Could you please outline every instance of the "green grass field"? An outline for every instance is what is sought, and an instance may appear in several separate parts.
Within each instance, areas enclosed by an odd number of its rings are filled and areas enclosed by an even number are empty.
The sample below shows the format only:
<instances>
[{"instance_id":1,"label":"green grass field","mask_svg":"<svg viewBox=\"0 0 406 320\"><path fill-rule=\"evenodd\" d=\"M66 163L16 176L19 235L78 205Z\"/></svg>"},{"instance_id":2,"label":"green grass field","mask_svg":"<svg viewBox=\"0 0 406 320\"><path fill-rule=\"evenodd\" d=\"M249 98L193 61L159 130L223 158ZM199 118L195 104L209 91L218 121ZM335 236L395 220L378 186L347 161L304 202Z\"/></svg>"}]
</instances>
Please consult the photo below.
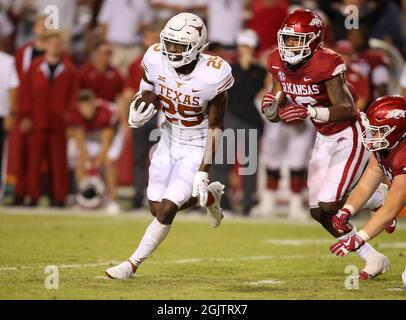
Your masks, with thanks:
<instances>
[{"instance_id":1,"label":"green grass field","mask_svg":"<svg viewBox=\"0 0 406 320\"><path fill-rule=\"evenodd\" d=\"M406 224L402 223L395 234L381 236L373 242L392 261L392 271L371 281L359 283L359 290L349 290L344 287L346 265L354 264L361 269L363 265L362 261L354 255L343 258L335 257L328 252L329 244L333 242L321 228L313 223L298 225L275 221L226 219L218 230L208 227L205 217L189 217L183 214L178 217L168 237L155 254L139 268L136 278L124 281L114 281L102 277L107 267L126 258L132 253L150 220L147 215L138 216L126 214L116 217L110 217L98 214L80 214L72 212L22 212L0 209L0 299L406 299L406 290L401 290L402 282L400 276L406 265ZM59 269L59 290L47 290L44 286L46 275L44 269L47 265L56 265Z\"/></svg>"}]
</instances>

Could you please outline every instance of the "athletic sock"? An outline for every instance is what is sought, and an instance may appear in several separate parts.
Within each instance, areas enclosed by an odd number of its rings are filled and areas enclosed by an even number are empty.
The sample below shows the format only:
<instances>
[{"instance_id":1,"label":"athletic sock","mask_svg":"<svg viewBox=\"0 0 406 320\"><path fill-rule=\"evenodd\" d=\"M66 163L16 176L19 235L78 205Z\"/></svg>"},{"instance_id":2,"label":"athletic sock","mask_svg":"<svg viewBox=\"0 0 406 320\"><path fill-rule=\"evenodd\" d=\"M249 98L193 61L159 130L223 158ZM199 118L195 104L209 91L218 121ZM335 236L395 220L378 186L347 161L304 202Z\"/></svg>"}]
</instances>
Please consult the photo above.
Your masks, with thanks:
<instances>
[{"instance_id":1,"label":"athletic sock","mask_svg":"<svg viewBox=\"0 0 406 320\"><path fill-rule=\"evenodd\" d=\"M171 225L165 225L161 223L155 218L148 227L138 247L135 251L130 258L131 262L138 267L144 260L150 256L165 238L170 231Z\"/></svg>"}]
</instances>

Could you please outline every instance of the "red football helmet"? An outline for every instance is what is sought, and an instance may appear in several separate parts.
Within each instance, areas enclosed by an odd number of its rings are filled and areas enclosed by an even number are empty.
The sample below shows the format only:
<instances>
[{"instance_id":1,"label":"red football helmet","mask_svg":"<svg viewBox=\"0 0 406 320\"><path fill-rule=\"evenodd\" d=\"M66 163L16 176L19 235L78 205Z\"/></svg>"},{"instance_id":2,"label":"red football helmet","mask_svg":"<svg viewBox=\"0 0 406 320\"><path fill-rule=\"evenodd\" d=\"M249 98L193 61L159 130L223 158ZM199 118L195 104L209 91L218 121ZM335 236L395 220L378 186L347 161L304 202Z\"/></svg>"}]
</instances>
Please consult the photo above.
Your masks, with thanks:
<instances>
[{"instance_id":1,"label":"red football helmet","mask_svg":"<svg viewBox=\"0 0 406 320\"><path fill-rule=\"evenodd\" d=\"M406 100L404 97L396 95L389 95L378 98L370 105L366 113L361 113L362 123L366 130L362 134L362 142L368 151L375 151L383 149L393 149L406 135Z\"/></svg>"},{"instance_id":2,"label":"red football helmet","mask_svg":"<svg viewBox=\"0 0 406 320\"><path fill-rule=\"evenodd\" d=\"M301 62L313 52L314 52L323 44L324 30L323 22L319 15L313 11L304 9L298 9L288 15L277 34L278 40L278 46L281 59L292 65L295 65ZM292 39L296 41L294 47L288 43L288 39Z\"/></svg>"}]
</instances>

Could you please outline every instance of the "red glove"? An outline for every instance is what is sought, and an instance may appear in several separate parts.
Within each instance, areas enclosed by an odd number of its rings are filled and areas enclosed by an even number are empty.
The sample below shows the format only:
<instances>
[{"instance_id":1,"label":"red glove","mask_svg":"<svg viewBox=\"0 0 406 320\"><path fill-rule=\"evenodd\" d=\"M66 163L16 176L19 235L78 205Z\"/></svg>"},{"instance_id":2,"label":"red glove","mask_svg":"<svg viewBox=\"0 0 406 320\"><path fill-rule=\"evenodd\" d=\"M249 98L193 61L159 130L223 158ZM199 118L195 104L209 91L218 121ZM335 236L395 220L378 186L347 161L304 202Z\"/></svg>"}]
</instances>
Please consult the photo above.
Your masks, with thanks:
<instances>
[{"instance_id":1,"label":"red glove","mask_svg":"<svg viewBox=\"0 0 406 320\"><path fill-rule=\"evenodd\" d=\"M293 104L291 104L284 107L279 110L279 118L288 123L291 122L299 120L305 120L310 116L309 112L307 108L301 105Z\"/></svg>"},{"instance_id":2,"label":"red glove","mask_svg":"<svg viewBox=\"0 0 406 320\"><path fill-rule=\"evenodd\" d=\"M332 222L333 226L338 232L343 234L347 233L353 229L353 226L349 223L349 219L351 216L351 212L346 208L342 208L337 214L332 217Z\"/></svg>"},{"instance_id":3,"label":"red glove","mask_svg":"<svg viewBox=\"0 0 406 320\"><path fill-rule=\"evenodd\" d=\"M348 253L356 250L366 243L365 242L358 234L356 234L344 240L342 240L338 242L330 247L330 252L338 256L344 256L348 254Z\"/></svg>"}]
</instances>

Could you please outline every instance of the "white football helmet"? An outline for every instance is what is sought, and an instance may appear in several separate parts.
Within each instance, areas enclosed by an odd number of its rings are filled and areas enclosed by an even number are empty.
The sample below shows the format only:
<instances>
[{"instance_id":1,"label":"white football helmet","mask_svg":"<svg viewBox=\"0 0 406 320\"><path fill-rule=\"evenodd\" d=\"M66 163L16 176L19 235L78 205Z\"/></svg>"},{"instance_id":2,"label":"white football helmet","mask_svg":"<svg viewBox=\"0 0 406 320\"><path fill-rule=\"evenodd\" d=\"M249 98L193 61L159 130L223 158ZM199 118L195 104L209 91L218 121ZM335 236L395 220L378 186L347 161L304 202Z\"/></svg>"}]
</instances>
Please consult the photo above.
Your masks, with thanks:
<instances>
[{"instance_id":1,"label":"white football helmet","mask_svg":"<svg viewBox=\"0 0 406 320\"><path fill-rule=\"evenodd\" d=\"M189 13L180 13L169 20L163 29L160 34L161 50L168 63L175 69L188 64L193 61L194 61L207 45L206 41L207 35L206 27L201 18L196 15ZM176 51L171 50L171 45L178 46Z\"/></svg>"}]
</instances>

